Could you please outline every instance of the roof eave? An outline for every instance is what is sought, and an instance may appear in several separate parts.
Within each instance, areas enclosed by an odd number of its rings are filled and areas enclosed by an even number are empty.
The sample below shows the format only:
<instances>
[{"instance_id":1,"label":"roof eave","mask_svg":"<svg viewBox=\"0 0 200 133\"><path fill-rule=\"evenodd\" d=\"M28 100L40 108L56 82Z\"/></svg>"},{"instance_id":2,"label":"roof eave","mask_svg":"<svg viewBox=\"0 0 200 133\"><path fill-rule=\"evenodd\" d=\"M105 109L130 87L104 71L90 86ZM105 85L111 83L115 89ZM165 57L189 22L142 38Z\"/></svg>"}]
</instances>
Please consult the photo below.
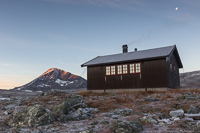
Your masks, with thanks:
<instances>
[{"instance_id":1,"label":"roof eave","mask_svg":"<svg viewBox=\"0 0 200 133\"><path fill-rule=\"evenodd\" d=\"M118 64L130 62L134 62L143 61L150 60L163 59L169 56L167 55L165 56L156 57L148 58L138 59L132 60L118 61L114 62L100 63L98 64L84 65L85 64L81 65L81 67L90 66L100 66L114 64Z\"/></svg>"}]
</instances>

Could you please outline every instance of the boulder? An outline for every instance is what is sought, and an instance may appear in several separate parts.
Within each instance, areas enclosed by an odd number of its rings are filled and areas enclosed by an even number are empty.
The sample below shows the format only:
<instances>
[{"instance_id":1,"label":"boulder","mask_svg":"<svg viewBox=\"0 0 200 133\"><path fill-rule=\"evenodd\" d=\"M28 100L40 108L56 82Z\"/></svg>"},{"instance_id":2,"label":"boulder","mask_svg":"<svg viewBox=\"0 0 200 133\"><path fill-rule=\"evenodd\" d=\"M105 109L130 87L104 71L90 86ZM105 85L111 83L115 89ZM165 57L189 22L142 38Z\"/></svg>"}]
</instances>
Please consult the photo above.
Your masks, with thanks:
<instances>
[{"instance_id":1,"label":"boulder","mask_svg":"<svg viewBox=\"0 0 200 133\"><path fill-rule=\"evenodd\" d=\"M194 121L193 118L191 118L185 117L184 120L187 121L191 122Z\"/></svg>"},{"instance_id":2,"label":"boulder","mask_svg":"<svg viewBox=\"0 0 200 133\"><path fill-rule=\"evenodd\" d=\"M75 111L79 108L85 108L88 106L84 103L86 102L84 101L82 96L81 95L73 94L67 97L60 103L54 107L53 111L52 111L55 117L59 120L60 120L62 116L63 119L63 115L68 115L69 112L72 111L74 112Z\"/></svg>"},{"instance_id":3,"label":"boulder","mask_svg":"<svg viewBox=\"0 0 200 133\"><path fill-rule=\"evenodd\" d=\"M193 118L195 120L200 120L200 113L196 114L189 114L185 113L184 116L189 118Z\"/></svg>"},{"instance_id":4,"label":"boulder","mask_svg":"<svg viewBox=\"0 0 200 133\"><path fill-rule=\"evenodd\" d=\"M140 122L136 121L120 121L116 122L116 123L113 128L114 132L119 133L123 133L121 132L128 133L137 133L142 131L143 129L142 124Z\"/></svg>"},{"instance_id":5,"label":"boulder","mask_svg":"<svg viewBox=\"0 0 200 133\"><path fill-rule=\"evenodd\" d=\"M198 107L197 109L195 106L191 105L187 112L189 114L195 114L199 113Z\"/></svg>"},{"instance_id":6,"label":"boulder","mask_svg":"<svg viewBox=\"0 0 200 133\"><path fill-rule=\"evenodd\" d=\"M182 118L184 114L184 112L181 108L180 110L172 111L170 111L169 115L172 117L178 117Z\"/></svg>"},{"instance_id":7,"label":"boulder","mask_svg":"<svg viewBox=\"0 0 200 133\"><path fill-rule=\"evenodd\" d=\"M40 105L37 105L39 104L33 106L26 108L28 109L22 110L15 110L8 119L7 122L9 126L14 127L35 127L52 123L54 120L54 118L50 110L48 109L46 109Z\"/></svg>"},{"instance_id":8,"label":"boulder","mask_svg":"<svg viewBox=\"0 0 200 133\"><path fill-rule=\"evenodd\" d=\"M74 112L72 111L70 111L68 115L66 115L65 119L62 121L70 121L81 120L88 119L94 117L94 113L95 115L98 111L98 109L96 108L80 108Z\"/></svg>"},{"instance_id":9,"label":"boulder","mask_svg":"<svg viewBox=\"0 0 200 133\"><path fill-rule=\"evenodd\" d=\"M59 120L63 122L70 121L78 120L82 120L94 117L94 113L95 115L98 111L98 109L96 108L87 108L87 106L84 101L82 96L81 95L73 94L69 96L68 96L60 103L54 107L53 112L53 113L57 120Z\"/></svg>"},{"instance_id":10,"label":"boulder","mask_svg":"<svg viewBox=\"0 0 200 133\"><path fill-rule=\"evenodd\" d=\"M115 115L120 115L127 116L131 114L132 112L133 114L133 110L128 108L124 108L126 109L116 109L111 113Z\"/></svg>"}]
</instances>

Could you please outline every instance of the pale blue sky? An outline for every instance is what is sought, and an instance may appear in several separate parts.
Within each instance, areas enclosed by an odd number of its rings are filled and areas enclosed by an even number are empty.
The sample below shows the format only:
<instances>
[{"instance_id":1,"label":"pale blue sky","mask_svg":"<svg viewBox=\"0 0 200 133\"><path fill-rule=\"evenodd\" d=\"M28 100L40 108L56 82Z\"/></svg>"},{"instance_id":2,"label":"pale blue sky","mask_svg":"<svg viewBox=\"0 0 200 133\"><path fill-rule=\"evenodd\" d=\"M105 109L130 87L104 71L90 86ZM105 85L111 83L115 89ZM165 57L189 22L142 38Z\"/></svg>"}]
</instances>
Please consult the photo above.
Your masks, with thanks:
<instances>
[{"instance_id":1,"label":"pale blue sky","mask_svg":"<svg viewBox=\"0 0 200 133\"><path fill-rule=\"evenodd\" d=\"M25 84L37 77L50 68L54 67L59 68L77 75L81 75L86 68L81 68L80 65L97 56L119 53L122 53L122 44L129 44L129 51L133 51L136 46L140 50L173 45L176 44L184 67L184 72L199 70L200 62L198 62L200 45L200 13L199 15L200 4L200 0L1 0L0 3L0 88L11 88ZM86 78L86 72L82 77ZM174 9L178 7L177 11Z\"/></svg>"}]
</instances>

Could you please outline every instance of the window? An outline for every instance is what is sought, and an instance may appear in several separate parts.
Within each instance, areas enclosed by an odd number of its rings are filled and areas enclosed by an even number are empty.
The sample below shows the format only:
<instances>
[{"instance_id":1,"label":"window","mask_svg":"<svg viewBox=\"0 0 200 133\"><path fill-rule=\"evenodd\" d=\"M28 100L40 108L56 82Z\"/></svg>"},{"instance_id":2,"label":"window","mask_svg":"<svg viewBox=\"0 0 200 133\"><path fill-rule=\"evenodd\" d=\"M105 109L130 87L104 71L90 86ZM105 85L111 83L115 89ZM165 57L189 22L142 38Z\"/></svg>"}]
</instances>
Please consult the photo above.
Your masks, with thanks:
<instances>
[{"instance_id":1,"label":"window","mask_svg":"<svg viewBox=\"0 0 200 133\"><path fill-rule=\"evenodd\" d=\"M176 71L176 67L174 65L174 71Z\"/></svg>"},{"instance_id":2,"label":"window","mask_svg":"<svg viewBox=\"0 0 200 133\"><path fill-rule=\"evenodd\" d=\"M123 74L127 74L128 73L127 69L128 71L127 66L128 65L123 65Z\"/></svg>"},{"instance_id":3,"label":"window","mask_svg":"<svg viewBox=\"0 0 200 133\"><path fill-rule=\"evenodd\" d=\"M130 73L135 73L135 65L134 64L130 64Z\"/></svg>"},{"instance_id":4,"label":"window","mask_svg":"<svg viewBox=\"0 0 200 133\"><path fill-rule=\"evenodd\" d=\"M110 75L110 66L109 66L107 67L106 68L106 75Z\"/></svg>"},{"instance_id":5,"label":"window","mask_svg":"<svg viewBox=\"0 0 200 133\"><path fill-rule=\"evenodd\" d=\"M122 65L118 65L117 68L117 74L122 74Z\"/></svg>"},{"instance_id":6,"label":"window","mask_svg":"<svg viewBox=\"0 0 200 133\"><path fill-rule=\"evenodd\" d=\"M111 66L111 75L115 75L115 66Z\"/></svg>"},{"instance_id":7,"label":"window","mask_svg":"<svg viewBox=\"0 0 200 133\"><path fill-rule=\"evenodd\" d=\"M140 73L141 71L140 63L136 63L135 65L136 73Z\"/></svg>"},{"instance_id":8,"label":"window","mask_svg":"<svg viewBox=\"0 0 200 133\"><path fill-rule=\"evenodd\" d=\"M171 72L173 70L172 65L171 63L170 66Z\"/></svg>"}]
</instances>

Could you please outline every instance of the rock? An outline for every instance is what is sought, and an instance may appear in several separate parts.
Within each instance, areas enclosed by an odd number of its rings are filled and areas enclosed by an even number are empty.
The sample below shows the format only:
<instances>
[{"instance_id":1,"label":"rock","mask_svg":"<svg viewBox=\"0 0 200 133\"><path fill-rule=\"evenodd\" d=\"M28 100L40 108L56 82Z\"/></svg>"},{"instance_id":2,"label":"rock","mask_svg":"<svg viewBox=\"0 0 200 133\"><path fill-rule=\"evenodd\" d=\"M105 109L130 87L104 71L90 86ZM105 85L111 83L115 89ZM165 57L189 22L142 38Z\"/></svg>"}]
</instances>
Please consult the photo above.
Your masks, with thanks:
<instances>
[{"instance_id":1,"label":"rock","mask_svg":"<svg viewBox=\"0 0 200 133\"><path fill-rule=\"evenodd\" d=\"M199 120L196 124L197 129L200 129L200 122Z\"/></svg>"},{"instance_id":2,"label":"rock","mask_svg":"<svg viewBox=\"0 0 200 133\"><path fill-rule=\"evenodd\" d=\"M194 121L193 118L191 118L185 117L184 120L187 121L191 122Z\"/></svg>"},{"instance_id":3,"label":"rock","mask_svg":"<svg viewBox=\"0 0 200 133\"><path fill-rule=\"evenodd\" d=\"M88 106L84 103L86 102L84 101L82 96L81 95L73 94L69 96L64 99L64 101L63 101L54 107L53 111L52 111L56 118L59 120L61 119L61 115L63 119L63 115L69 115L67 114L71 111L75 111L79 108L84 108Z\"/></svg>"},{"instance_id":4,"label":"rock","mask_svg":"<svg viewBox=\"0 0 200 133\"><path fill-rule=\"evenodd\" d=\"M195 100L199 98L200 97L198 97L190 92L189 91L184 93L183 92L182 96L180 96L176 99L179 100L185 100L183 99L191 100Z\"/></svg>"},{"instance_id":5,"label":"rock","mask_svg":"<svg viewBox=\"0 0 200 133\"><path fill-rule=\"evenodd\" d=\"M112 113L112 114L117 115L121 115L126 116L131 114L132 112L133 114L133 110L131 109L126 108L124 109L115 109Z\"/></svg>"},{"instance_id":6,"label":"rock","mask_svg":"<svg viewBox=\"0 0 200 133\"><path fill-rule=\"evenodd\" d=\"M200 113L198 114L186 114L185 112L184 116L189 118L193 118L195 120L200 120Z\"/></svg>"},{"instance_id":7,"label":"rock","mask_svg":"<svg viewBox=\"0 0 200 133\"><path fill-rule=\"evenodd\" d=\"M123 133L121 132L128 133L137 133L142 131L143 129L143 128L140 122L136 121L120 121L116 122L116 123L113 128L114 132L119 133Z\"/></svg>"},{"instance_id":8,"label":"rock","mask_svg":"<svg viewBox=\"0 0 200 133\"><path fill-rule=\"evenodd\" d=\"M116 109L113 111L107 114L107 116L113 118L114 119L118 119L122 114L122 116L126 116L130 115L133 111L134 110L126 108L124 109Z\"/></svg>"},{"instance_id":9,"label":"rock","mask_svg":"<svg viewBox=\"0 0 200 133\"><path fill-rule=\"evenodd\" d=\"M144 100L147 101L155 102L153 101L159 101L159 98L156 98L148 97Z\"/></svg>"},{"instance_id":10,"label":"rock","mask_svg":"<svg viewBox=\"0 0 200 133\"><path fill-rule=\"evenodd\" d=\"M190 100L195 100L199 98L195 96L188 96L186 97L185 98L185 99Z\"/></svg>"},{"instance_id":11,"label":"rock","mask_svg":"<svg viewBox=\"0 0 200 133\"><path fill-rule=\"evenodd\" d=\"M189 114L195 114L199 113L199 111L195 106L191 105L187 112Z\"/></svg>"},{"instance_id":12,"label":"rock","mask_svg":"<svg viewBox=\"0 0 200 133\"><path fill-rule=\"evenodd\" d=\"M183 95L184 96L193 96L193 94L191 92L187 91L188 92L184 92Z\"/></svg>"},{"instance_id":13,"label":"rock","mask_svg":"<svg viewBox=\"0 0 200 133\"><path fill-rule=\"evenodd\" d=\"M4 114L7 115L11 114L11 112L9 111L5 111Z\"/></svg>"},{"instance_id":14,"label":"rock","mask_svg":"<svg viewBox=\"0 0 200 133\"><path fill-rule=\"evenodd\" d=\"M183 95L184 98L188 100L193 100L198 99L198 97L190 92L188 91L189 92L185 92Z\"/></svg>"},{"instance_id":15,"label":"rock","mask_svg":"<svg viewBox=\"0 0 200 133\"><path fill-rule=\"evenodd\" d=\"M169 115L172 117L178 117L182 118L184 114L184 112L181 108L180 110L172 111L170 111Z\"/></svg>"},{"instance_id":16,"label":"rock","mask_svg":"<svg viewBox=\"0 0 200 133\"><path fill-rule=\"evenodd\" d=\"M24 110L15 110L8 119L7 122L9 126L14 127L35 127L52 123L55 120L50 110L48 109L46 109L40 105L35 105L28 108Z\"/></svg>"},{"instance_id":17,"label":"rock","mask_svg":"<svg viewBox=\"0 0 200 133\"><path fill-rule=\"evenodd\" d=\"M82 108L86 108L88 106L84 103L79 103L74 105L70 108L75 109Z\"/></svg>"},{"instance_id":18,"label":"rock","mask_svg":"<svg viewBox=\"0 0 200 133\"><path fill-rule=\"evenodd\" d=\"M14 100L12 99L13 100L9 100L11 101L10 104L9 103L6 107L5 105L5 109L14 109L18 106L21 106L22 104L22 99L18 98L20 99L14 98Z\"/></svg>"},{"instance_id":19,"label":"rock","mask_svg":"<svg viewBox=\"0 0 200 133\"><path fill-rule=\"evenodd\" d=\"M82 120L88 119L94 117L94 113L97 113L98 111L98 109L96 108L80 108L74 112L72 111L71 110L67 116L66 114L66 118L65 121L69 121Z\"/></svg>"},{"instance_id":20,"label":"rock","mask_svg":"<svg viewBox=\"0 0 200 133\"><path fill-rule=\"evenodd\" d=\"M5 100L6 101L10 101L12 99L8 98L0 98L0 102L1 100L4 101Z\"/></svg>"},{"instance_id":21,"label":"rock","mask_svg":"<svg viewBox=\"0 0 200 133\"><path fill-rule=\"evenodd\" d=\"M120 117L120 115L112 115L111 118L115 119L119 119Z\"/></svg>"},{"instance_id":22,"label":"rock","mask_svg":"<svg viewBox=\"0 0 200 133\"><path fill-rule=\"evenodd\" d=\"M53 115L57 118L55 119L59 119L57 120L61 119L62 114L63 115L67 115L69 112L71 108L71 105L68 103L64 101L65 102L62 102L54 107L53 112L52 110Z\"/></svg>"},{"instance_id":23,"label":"rock","mask_svg":"<svg viewBox=\"0 0 200 133\"><path fill-rule=\"evenodd\" d=\"M165 125L165 123L170 124L171 124L171 123L170 119L158 119L159 125L160 123L164 123ZM162 125L163 124L161 124L161 125Z\"/></svg>"},{"instance_id":24,"label":"rock","mask_svg":"<svg viewBox=\"0 0 200 133\"><path fill-rule=\"evenodd\" d=\"M175 118L174 121L179 121L181 119L179 118Z\"/></svg>"},{"instance_id":25,"label":"rock","mask_svg":"<svg viewBox=\"0 0 200 133\"><path fill-rule=\"evenodd\" d=\"M157 120L156 121L153 117L152 119L153 116L147 115L149 116L143 116L145 117L141 118L141 120L148 123L157 124L158 123Z\"/></svg>"}]
</instances>

